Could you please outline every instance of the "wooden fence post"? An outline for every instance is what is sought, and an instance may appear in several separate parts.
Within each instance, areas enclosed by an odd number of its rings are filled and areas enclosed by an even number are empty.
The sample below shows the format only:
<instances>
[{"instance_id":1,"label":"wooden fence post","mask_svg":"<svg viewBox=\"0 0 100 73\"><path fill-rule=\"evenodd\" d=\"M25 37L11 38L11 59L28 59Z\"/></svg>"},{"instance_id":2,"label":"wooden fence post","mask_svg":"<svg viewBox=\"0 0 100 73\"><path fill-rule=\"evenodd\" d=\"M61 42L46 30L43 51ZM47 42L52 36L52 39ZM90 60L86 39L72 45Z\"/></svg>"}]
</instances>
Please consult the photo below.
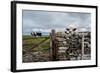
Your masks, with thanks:
<instances>
[{"instance_id":1,"label":"wooden fence post","mask_svg":"<svg viewBox=\"0 0 100 73\"><path fill-rule=\"evenodd\" d=\"M82 44L81 55L81 60L83 60L84 56L84 34L82 34Z\"/></svg>"},{"instance_id":2,"label":"wooden fence post","mask_svg":"<svg viewBox=\"0 0 100 73\"><path fill-rule=\"evenodd\" d=\"M52 30L51 33L51 43L52 41L51 45L52 43L51 49L52 47L52 61L57 61L57 48L56 39L55 41L56 35L55 30Z\"/></svg>"}]
</instances>

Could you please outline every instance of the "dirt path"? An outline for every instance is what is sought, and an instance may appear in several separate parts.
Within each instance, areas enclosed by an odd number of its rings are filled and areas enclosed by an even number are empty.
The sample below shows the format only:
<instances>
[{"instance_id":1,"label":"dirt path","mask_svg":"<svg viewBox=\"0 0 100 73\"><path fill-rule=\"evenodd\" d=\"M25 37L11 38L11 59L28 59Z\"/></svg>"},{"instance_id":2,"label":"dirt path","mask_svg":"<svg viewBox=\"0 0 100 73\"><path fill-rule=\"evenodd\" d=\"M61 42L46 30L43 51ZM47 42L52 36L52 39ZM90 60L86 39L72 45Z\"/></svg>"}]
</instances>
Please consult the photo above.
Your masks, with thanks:
<instances>
[{"instance_id":1,"label":"dirt path","mask_svg":"<svg viewBox=\"0 0 100 73\"><path fill-rule=\"evenodd\" d=\"M45 44L46 41L50 39L48 38L45 39L37 44L33 45L31 49L35 48L41 45Z\"/></svg>"}]
</instances>

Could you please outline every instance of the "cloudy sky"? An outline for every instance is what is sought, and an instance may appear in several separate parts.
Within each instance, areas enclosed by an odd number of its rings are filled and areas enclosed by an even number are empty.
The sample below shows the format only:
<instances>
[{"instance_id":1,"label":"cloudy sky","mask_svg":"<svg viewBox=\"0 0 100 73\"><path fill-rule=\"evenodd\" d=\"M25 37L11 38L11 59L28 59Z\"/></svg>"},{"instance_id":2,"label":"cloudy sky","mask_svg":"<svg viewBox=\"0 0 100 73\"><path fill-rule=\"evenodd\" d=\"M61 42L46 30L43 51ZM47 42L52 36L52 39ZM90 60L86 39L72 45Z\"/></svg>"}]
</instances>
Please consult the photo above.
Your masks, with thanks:
<instances>
[{"instance_id":1,"label":"cloudy sky","mask_svg":"<svg viewBox=\"0 0 100 73\"><path fill-rule=\"evenodd\" d=\"M82 30L86 31L90 31L91 27L90 29L91 23L91 14L89 13L83 13L67 12L59 12L43 11L27 10L23 10L23 19L22 17L23 21L23 34L25 35L29 34L33 31L40 31L44 33L49 32L52 30L50 29L55 29L57 31L65 31L65 30L68 26L73 24L74 25L78 28L78 31L82 31Z\"/></svg>"}]
</instances>

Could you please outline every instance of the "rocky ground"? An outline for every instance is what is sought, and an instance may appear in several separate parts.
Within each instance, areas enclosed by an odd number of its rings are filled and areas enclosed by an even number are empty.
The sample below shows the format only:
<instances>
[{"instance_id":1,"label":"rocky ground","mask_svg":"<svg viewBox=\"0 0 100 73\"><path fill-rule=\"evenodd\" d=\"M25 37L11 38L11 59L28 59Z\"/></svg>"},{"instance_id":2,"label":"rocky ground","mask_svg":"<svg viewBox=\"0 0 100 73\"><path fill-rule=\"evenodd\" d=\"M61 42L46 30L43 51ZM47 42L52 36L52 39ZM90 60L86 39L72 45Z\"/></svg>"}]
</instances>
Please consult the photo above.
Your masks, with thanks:
<instances>
[{"instance_id":1,"label":"rocky ground","mask_svg":"<svg viewBox=\"0 0 100 73\"><path fill-rule=\"evenodd\" d=\"M23 55L23 62L43 62L50 61L50 57L49 50L44 50L46 51L40 51L34 52L30 52Z\"/></svg>"},{"instance_id":2,"label":"rocky ground","mask_svg":"<svg viewBox=\"0 0 100 73\"><path fill-rule=\"evenodd\" d=\"M24 63L33 62L44 62L51 61L50 51L49 50L45 50L45 51L31 52L27 53L23 55L23 61ZM66 60L66 57L63 53L62 56L60 53L59 57L59 61L62 61ZM86 54L88 55L84 55L83 59L84 58L83 60L90 60L91 58L90 54ZM73 57L69 59L71 60L81 60L81 56L78 56L77 58Z\"/></svg>"}]
</instances>

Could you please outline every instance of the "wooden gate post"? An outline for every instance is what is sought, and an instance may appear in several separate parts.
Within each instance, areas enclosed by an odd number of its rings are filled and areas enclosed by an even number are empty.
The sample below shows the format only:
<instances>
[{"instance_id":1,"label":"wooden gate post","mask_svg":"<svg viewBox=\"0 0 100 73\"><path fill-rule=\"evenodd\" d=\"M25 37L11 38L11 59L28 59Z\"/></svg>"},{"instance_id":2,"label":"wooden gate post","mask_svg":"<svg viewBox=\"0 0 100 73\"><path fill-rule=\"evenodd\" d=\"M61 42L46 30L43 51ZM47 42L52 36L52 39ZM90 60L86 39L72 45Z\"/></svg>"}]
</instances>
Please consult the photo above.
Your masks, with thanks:
<instances>
[{"instance_id":1,"label":"wooden gate post","mask_svg":"<svg viewBox=\"0 0 100 73\"><path fill-rule=\"evenodd\" d=\"M52 44L51 42L52 46L52 61L57 61L57 48L56 39L55 41L56 35L55 30L52 30L51 33L51 40Z\"/></svg>"},{"instance_id":2,"label":"wooden gate post","mask_svg":"<svg viewBox=\"0 0 100 73\"><path fill-rule=\"evenodd\" d=\"M84 34L82 34L82 44L81 55L81 60L83 60L84 56Z\"/></svg>"}]
</instances>

